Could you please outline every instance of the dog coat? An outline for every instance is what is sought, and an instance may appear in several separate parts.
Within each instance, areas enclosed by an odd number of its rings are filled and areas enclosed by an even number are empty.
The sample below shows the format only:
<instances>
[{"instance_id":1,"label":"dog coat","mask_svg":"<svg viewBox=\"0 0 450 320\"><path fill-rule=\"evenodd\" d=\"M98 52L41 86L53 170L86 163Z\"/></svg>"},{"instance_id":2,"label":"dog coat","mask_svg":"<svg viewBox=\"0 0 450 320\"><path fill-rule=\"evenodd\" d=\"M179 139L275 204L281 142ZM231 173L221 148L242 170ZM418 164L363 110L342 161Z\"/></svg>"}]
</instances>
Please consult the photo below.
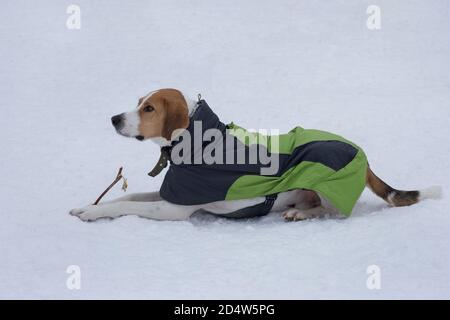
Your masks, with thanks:
<instances>
[{"instance_id":1,"label":"dog coat","mask_svg":"<svg viewBox=\"0 0 450 320\"><path fill-rule=\"evenodd\" d=\"M363 151L356 145L340 136L327 132L297 127L285 134L272 136L248 131L232 123L227 125L223 124L204 100L200 100L187 128L187 136L182 136L169 147L165 147L164 151L170 155L170 165L160 189L161 197L171 203L182 205L195 205L227 200L234 200L266 197L266 201L253 207L250 213L245 211L226 214L231 217L246 217L265 214L269 212L278 193L296 189L305 189L315 191L328 201L344 215L349 216L357 200L365 187L367 166L367 160ZM215 129L222 135L211 137L205 135L208 129ZM213 163L205 158L205 153L215 157ZM270 168L272 172L264 175L264 170ZM183 142L188 144L189 148L181 148ZM273 159L277 159L277 165L273 166ZM178 160L174 162L174 155L178 155ZM267 158L272 159L269 164Z\"/></svg>"}]
</instances>

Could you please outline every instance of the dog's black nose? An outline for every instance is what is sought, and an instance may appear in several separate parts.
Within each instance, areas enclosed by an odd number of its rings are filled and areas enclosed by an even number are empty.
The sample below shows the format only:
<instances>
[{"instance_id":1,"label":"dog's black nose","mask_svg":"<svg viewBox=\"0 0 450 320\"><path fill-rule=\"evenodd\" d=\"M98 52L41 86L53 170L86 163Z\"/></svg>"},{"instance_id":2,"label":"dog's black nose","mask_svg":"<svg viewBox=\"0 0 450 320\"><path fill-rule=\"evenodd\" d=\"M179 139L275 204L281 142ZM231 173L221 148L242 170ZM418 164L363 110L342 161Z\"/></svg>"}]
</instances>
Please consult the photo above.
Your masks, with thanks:
<instances>
[{"instance_id":1,"label":"dog's black nose","mask_svg":"<svg viewBox=\"0 0 450 320\"><path fill-rule=\"evenodd\" d=\"M122 121L122 115L116 115L111 118L111 123L112 121L113 126L118 127Z\"/></svg>"}]
</instances>

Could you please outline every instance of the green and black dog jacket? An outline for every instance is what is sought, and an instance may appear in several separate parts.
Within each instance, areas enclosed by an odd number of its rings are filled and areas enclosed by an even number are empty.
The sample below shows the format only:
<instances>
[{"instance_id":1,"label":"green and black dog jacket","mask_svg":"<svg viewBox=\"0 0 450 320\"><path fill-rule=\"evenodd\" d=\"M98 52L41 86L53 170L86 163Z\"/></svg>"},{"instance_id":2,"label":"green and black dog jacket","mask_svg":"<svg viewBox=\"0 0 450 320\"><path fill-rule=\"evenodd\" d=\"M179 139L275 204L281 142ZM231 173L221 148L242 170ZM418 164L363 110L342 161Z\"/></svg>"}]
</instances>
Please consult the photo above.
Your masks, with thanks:
<instances>
[{"instance_id":1,"label":"green and black dog jacket","mask_svg":"<svg viewBox=\"0 0 450 320\"><path fill-rule=\"evenodd\" d=\"M160 190L161 197L168 202L181 205L197 205L226 200L233 200L266 197L266 201L260 205L254 206L253 210L231 213L225 216L240 218L268 214L278 193L296 189L305 189L315 191L328 201L344 215L349 216L357 200L364 189L366 180L367 162L365 154L358 146L338 135L322 131L296 127L287 133L275 136L264 135L254 132L250 132L232 123L227 125L223 124L204 100L200 100L194 113L191 117L189 126L186 130L190 133L190 150L177 151L177 145L187 138L180 138L164 151L172 153L169 167ZM208 129L218 129L224 138L215 138L195 144L195 122L201 123L202 136ZM276 156L278 163L277 170L268 175L261 174L263 168L268 168L267 157L261 157L260 154L267 155L272 159ZM206 162L201 155L205 152L209 152L222 160L214 163ZM172 162L175 151L182 161ZM237 157L245 153L245 160ZM259 152L254 152L257 147Z\"/></svg>"}]
</instances>

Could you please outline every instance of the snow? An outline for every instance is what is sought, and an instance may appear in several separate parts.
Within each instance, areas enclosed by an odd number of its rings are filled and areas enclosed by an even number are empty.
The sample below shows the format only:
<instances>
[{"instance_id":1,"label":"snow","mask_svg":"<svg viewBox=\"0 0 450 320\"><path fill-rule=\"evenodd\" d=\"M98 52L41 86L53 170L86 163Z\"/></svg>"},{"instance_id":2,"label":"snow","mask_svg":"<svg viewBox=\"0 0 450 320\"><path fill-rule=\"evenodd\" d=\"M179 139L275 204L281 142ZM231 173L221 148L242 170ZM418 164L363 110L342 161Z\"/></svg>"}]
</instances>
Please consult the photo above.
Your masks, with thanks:
<instances>
[{"instance_id":1,"label":"snow","mask_svg":"<svg viewBox=\"0 0 450 320\"><path fill-rule=\"evenodd\" d=\"M449 198L450 42L450 2L445 0L309 1L288 0L276 1L176 1L170 0L134 1L75 1L81 8L81 30L66 29L66 6L70 3L50 1L31 2L6 0L0 12L0 127L2 131L0 166L0 298L67 299L121 298L262 299L345 298L369 299L394 298L450 298L450 202ZM159 222L133 217L86 223L68 215L69 209L90 204L114 177L119 166L124 166L130 193L157 190L163 177L151 178L146 175L159 157L157 146L119 137L110 124L110 116L134 108L139 97L159 87L177 87L194 96L199 92L226 123L232 121L244 127L288 130L297 125L336 132L364 147L374 172L394 186L403 189L443 186L442 200L426 200L412 207L392 208L365 190L350 219L324 219L285 224L278 213L248 221L230 221L200 214L184 222ZM366 8L373 3L381 8L381 30L368 30ZM77 264L81 270L81 290L68 290L66 267ZM366 269L373 264L380 268L381 290L368 290ZM122 195L118 187L108 197Z\"/></svg>"}]
</instances>

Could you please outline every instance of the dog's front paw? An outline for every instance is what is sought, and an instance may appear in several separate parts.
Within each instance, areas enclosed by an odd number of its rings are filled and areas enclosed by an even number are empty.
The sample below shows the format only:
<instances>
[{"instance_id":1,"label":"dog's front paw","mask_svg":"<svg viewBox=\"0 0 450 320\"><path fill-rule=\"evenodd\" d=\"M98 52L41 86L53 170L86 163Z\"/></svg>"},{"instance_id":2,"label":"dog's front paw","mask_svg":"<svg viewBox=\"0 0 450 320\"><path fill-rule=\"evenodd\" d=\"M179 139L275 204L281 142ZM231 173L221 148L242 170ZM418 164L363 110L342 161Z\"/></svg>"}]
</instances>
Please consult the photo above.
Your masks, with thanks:
<instances>
[{"instance_id":1,"label":"dog's front paw","mask_svg":"<svg viewBox=\"0 0 450 320\"><path fill-rule=\"evenodd\" d=\"M86 211L86 207L84 208L77 208L70 210L69 214L73 216L78 216L85 211Z\"/></svg>"},{"instance_id":2,"label":"dog's front paw","mask_svg":"<svg viewBox=\"0 0 450 320\"><path fill-rule=\"evenodd\" d=\"M98 219L104 216L103 210L97 205L90 205L83 208L78 208L70 210L70 214L79 218L83 221L93 221Z\"/></svg>"},{"instance_id":3,"label":"dog's front paw","mask_svg":"<svg viewBox=\"0 0 450 320\"><path fill-rule=\"evenodd\" d=\"M308 215L307 215L301 211L295 208L290 208L292 209L289 209L282 214L282 216L285 220L286 221L302 221L308 219Z\"/></svg>"}]
</instances>

